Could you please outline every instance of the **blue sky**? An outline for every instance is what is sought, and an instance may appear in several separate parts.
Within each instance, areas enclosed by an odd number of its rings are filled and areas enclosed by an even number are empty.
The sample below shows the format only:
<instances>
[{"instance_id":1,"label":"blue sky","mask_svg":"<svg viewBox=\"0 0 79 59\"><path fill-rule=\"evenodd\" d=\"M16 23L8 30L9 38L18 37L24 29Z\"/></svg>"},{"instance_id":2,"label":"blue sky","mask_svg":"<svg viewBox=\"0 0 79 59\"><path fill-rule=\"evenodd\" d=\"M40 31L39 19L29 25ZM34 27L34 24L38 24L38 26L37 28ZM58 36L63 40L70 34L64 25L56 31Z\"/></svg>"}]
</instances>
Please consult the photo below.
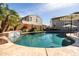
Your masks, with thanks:
<instances>
[{"instance_id":1,"label":"blue sky","mask_svg":"<svg viewBox=\"0 0 79 59\"><path fill-rule=\"evenodd\" d=\"M72 3L54 3L56 4L48 3L10 3L9 5L10 9L16 10L20 15L21 17L29 15L37 15L41 17L43 22L43 24L49 25L50 23L50 19L55 17L60 16L68 15L74 12L78 12L79 10L79 5L77 2L76 4Z\"/></svg>"}]
</instances>

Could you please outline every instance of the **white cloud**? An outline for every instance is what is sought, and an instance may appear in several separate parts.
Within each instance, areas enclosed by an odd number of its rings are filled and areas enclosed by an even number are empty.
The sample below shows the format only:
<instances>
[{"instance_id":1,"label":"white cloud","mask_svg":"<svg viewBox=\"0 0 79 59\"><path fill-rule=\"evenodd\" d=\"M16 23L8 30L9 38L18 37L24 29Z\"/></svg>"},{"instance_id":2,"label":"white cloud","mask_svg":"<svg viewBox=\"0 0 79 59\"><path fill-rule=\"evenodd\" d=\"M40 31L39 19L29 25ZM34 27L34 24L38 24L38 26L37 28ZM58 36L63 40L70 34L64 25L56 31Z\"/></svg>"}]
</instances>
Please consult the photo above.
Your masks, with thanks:
<instances>
[{"instance_id":1,"label":"white cloud","mask_svg":"<svg viewBox=\"0 0 79 59\"><path fill-rule=\"evenodd\" d=\"M43 14L43 13L52 11L64 8L74 6L72 5L77 5L73 3L46 3L44 4L40 4L38 7L38 8L33 7L36 9L33 10L32 8L22 9L21 8L22 16L33 14L34 15L38 15Z\"/></svg>"},{"instance_id":2,"label":"white cloud","mask_svg":"<svg viewBox=\"0 0 79 59\"><path fill-rule=\"evenodd\" d=\"M43 12L47 12L59 9L63 8L70 7L77 4L72 3L47 3L49 4L45 4L45 5L40 7L39 10L39 11Z\"/></svg>"}]
</instances>

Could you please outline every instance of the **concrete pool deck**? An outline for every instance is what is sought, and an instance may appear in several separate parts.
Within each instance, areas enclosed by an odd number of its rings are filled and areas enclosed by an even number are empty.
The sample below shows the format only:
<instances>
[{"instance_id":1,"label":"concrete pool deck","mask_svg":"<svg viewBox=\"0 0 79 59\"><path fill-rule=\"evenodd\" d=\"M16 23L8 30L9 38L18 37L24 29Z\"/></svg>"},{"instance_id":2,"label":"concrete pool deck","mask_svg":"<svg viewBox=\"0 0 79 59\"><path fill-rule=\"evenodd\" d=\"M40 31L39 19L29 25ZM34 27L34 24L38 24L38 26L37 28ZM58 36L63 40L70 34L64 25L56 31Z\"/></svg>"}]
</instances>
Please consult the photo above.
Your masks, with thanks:
<instances>
[{"instance_id":1,"label":"concrete pool deck","mask_svg":"<svg viewBox=\"0 0 79 59\"><path fill-rule=\"evenodd\" d=\"M79 56L79 47L77 46L72 45L64 47L58 48L45 48L47 49L43 48L38 48L30 47L20 46L22 45L17 45L9 41L7 37L3 37L10 42L7 43L2 45L0 45L0 56L48 56L46 55L51 56Z\"/></svg>"}]
</instances>

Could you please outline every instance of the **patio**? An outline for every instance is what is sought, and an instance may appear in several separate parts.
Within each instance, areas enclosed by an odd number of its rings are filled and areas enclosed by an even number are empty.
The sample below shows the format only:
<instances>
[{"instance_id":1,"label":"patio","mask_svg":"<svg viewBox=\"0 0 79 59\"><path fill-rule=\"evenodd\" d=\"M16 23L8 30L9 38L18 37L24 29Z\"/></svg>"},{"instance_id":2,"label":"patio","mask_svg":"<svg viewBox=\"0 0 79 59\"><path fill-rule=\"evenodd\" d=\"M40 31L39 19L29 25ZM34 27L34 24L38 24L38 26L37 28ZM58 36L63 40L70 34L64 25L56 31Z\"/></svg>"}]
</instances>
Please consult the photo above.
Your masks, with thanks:
<instances>
[{"instance_id":1,"label":"patio","mask_svg":"<svg viewBox=\"0 0 79 59\"><path fill-rule=\"evenodd\" d=\"M17 45L16 45L9 41L8 43L1 45L0 46L0 55L3 56L79 56L79 47L71 45L66 47L56 48L45 48L47 49L43 48L40 48L28 47ZM6 38L7 40L9 39L7 38Z\"/></svg>"}]
</instances>

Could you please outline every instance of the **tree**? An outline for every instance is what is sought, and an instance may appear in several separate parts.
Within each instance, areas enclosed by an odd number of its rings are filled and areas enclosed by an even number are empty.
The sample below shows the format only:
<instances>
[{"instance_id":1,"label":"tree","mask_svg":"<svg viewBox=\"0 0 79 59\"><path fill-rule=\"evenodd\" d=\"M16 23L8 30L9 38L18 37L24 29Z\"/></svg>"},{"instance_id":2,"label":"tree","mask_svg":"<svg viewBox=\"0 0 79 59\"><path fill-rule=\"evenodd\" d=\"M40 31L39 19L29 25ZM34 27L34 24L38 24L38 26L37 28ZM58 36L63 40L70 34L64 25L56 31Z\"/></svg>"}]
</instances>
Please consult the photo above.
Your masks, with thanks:
<instances>
[{"instance_id":1,"label":"tree","mask_svg":"<svg viewBox=\"0 0 79 59\"><path fill-rule=\"evenodd\" d=\"M13 10L9 9L8 4L6 4L0 3L0 17L1 23L1 27L0 31L1 29L0 33L1 32L7 31L10 26L12 26L15 30L16 28L20 23L19 20L19 16L17 12Z\"/></svg>"}]
</instances>

